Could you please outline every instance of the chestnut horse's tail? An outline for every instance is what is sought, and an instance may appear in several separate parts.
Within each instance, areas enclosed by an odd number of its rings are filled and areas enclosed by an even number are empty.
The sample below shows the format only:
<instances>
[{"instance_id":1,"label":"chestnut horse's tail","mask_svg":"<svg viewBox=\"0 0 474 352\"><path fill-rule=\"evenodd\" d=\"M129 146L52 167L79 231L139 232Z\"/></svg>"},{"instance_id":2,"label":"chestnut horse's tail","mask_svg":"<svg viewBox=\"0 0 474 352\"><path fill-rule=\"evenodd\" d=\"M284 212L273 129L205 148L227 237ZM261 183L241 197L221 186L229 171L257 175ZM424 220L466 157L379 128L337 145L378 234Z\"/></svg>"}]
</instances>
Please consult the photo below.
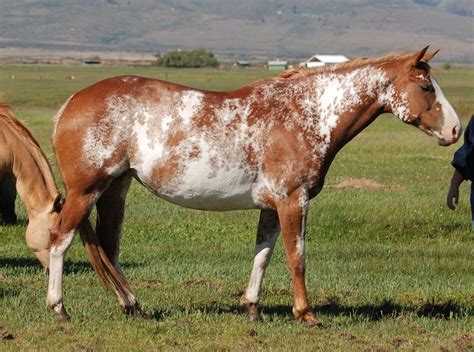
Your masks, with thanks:
<instances>
[{"instance_id":1,"label":"chestnut horse's tail","mask_svg":"<svg viewBox=\"0 0 474 352\"><path fill-rule=\"evenodd\" d=\"M110 260L105 252L100 240L90 222L89 217L88 219L83 220L79 229L81 239L85 248L91 264L99 279L104 286L117 295L121 304L124 309L129 309L130 306L139 309L134 297L133 292L129 284L123 275L114 265Z\"/></svg>"}]
</instances>

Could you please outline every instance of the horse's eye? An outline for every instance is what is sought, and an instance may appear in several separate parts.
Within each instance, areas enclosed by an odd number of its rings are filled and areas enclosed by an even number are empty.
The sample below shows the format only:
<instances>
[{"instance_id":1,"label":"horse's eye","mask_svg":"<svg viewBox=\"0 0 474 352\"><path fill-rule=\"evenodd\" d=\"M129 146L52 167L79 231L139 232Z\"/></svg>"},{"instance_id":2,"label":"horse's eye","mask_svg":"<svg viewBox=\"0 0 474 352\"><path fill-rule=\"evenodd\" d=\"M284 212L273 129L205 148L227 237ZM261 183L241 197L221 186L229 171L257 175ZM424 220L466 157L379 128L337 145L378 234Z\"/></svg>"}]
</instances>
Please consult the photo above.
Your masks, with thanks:
<instances>
[{"instance_id":1,"label":"horse's eye","mask_svg":"<svg viewBox=\"0 0 474 352\"><path fill-rule=\"evenodd\" d=\"M418 117L411 122L415 127L419 127L421 123L421 121L420 117Z\"/></svg>"},{"instance_id":2,"label":"horse's eye","mask_svg":"<svg viewBox=\"0 0 474 352\"><path fill-rule=\"evenodd\" d=\"M421 88L423 91L428 92L434 92L434 88L432 84L428 84L430 85L422 86Z\"/></svg>"}]
</instances>

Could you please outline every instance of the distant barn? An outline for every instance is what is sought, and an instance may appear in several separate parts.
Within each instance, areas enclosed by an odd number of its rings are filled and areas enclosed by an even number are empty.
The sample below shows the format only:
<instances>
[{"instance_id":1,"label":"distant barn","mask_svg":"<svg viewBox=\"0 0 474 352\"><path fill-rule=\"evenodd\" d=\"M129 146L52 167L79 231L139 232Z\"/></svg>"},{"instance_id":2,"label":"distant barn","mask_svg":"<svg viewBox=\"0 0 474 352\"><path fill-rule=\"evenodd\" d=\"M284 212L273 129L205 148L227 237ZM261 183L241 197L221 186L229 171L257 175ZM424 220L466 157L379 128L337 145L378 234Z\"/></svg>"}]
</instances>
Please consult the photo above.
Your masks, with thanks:
<instances>
[{"instance_id":1,"label":"distant barn","mask_svg":"<svg viewBox=\"0 0 474 352\"><path fill-rule=\"evenodd\" d=\"M273 70L284 70L288 68L288 62L283 60L274 60L272 61L268 61L267 65L268 69Z\"/></svg>"},{"instance_id":2,"label":"distant barn","mask_svg":"<svg viewBox=\"0 0 474 352\"><path fill-rule=\"evenodd\" d=\"M239 60L234 63L234 66L241 68L250 67L251 65L249 61L241 60Z\"/></svg>"},{"instance_id":3,"label":"distant barn","mask_svg":"<svg viewBox=\"0 0 474 352\"><path fill-rule=\"evenodd\" d=\"M300 64L301 67L311 68L320 67L327 65L336 64L345 62L350 60L345 56L343 55L320 55L318 54L313 56L307 60L301 63Z\"/></svg>"},{"instance_id":4,"label":"distant barn","mask_svg":"<svg viewBox=\"0 0 474 352\"><path fill-rule=\"evenodd\" d=\"M95 64L101 64L101 60L100 57L96 56L97 57L93 57L85 59L84 62L86 64L94 65Z\"/></svg>"}]
</instances>

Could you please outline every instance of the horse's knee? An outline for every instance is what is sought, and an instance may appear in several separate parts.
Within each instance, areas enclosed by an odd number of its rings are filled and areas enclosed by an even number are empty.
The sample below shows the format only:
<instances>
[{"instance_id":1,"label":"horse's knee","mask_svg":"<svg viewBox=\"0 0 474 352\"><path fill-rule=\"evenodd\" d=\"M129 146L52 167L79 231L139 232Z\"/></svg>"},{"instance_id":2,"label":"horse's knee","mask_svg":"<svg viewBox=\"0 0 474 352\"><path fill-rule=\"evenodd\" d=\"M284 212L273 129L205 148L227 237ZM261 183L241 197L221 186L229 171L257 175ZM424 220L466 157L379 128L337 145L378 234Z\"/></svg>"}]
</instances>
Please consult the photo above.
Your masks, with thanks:
<instances>
[{"instance_id":1,"label":"horse's knee","mask_svg":"<svg viewBox=\"0 0 474 352\"><path fill-rule=\"evenodd\" d=\"M50 257L62 257L65 253L71 244L74 237L75 232L76 231L72 230L66 233L62 232L51 231L51 240Z\"/></svg>"}]
</instances>

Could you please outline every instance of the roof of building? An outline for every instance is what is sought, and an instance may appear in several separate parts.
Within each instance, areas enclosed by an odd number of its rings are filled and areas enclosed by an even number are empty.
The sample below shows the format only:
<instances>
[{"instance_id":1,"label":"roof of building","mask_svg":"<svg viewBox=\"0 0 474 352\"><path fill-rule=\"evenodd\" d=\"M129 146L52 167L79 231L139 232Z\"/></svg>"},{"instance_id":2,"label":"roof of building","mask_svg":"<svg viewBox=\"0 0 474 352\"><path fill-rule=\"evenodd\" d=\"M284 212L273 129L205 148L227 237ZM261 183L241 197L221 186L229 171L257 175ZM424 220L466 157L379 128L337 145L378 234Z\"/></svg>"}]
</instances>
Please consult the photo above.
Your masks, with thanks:
<instances>
[{"instance_id":1,"label":"roof of building","mask_svg":"<svg viewBox=\"0 0 474 352\"><path fill-rule=\"evenodd\" d=\"M346 56L342 55L321 55L318 54L314 55L305 62L312 62L317 61L327 63L341 63L349 60Z\"/></svg>"},{"instance_id":2,"label":"roof of building","mask_svg":"<svg viewBox=\"0 0 474 352\"><path fill-rule=\"evenodd\" d=\"M288 63L287 61L281 60L271 60L273 61L268 61L268 65L287 65Z\"/></svg>"}]
</instances>

